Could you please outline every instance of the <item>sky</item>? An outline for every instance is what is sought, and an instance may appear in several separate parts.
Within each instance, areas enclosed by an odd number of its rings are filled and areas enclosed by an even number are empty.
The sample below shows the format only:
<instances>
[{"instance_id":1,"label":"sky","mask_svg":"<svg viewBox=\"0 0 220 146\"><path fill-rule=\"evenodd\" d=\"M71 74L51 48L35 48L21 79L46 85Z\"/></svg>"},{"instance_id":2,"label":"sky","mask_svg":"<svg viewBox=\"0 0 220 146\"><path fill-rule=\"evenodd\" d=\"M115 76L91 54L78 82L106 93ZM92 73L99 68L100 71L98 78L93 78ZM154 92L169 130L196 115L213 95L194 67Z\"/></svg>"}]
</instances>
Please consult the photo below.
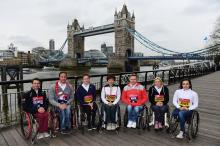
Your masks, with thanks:
<instances>
[{"instance_id":1,"label":"sky","mask_svg":"<svg viewBox=\"0 0 220 146\"><path fill-rule=\"evenodd\" d=\"M0 49L6 49L11 42L20 50L27 52L33 48L41 46L47 48L49 45L49 39L54 39L56 48L59 49L66 38L67 24L72 22L75 17L79 22L81 26L83 25L87 28L113 23L115 10L120 11L125 3L129 11L135 13L135 26L136 30L149 39L163 47L176 51L185 52L196 50L203 48L207 41L204 41L204 38L212 33L217 19L220 15L220 0L0 0ZM114 33L100 35L85 38L85 50L94 49L100 49L101 44L104 42L108 45L114 46ZM144 47L135 40L135 52L142 52L146 55L151 54L155 54ZM65 53L67 50L67 45L64 49Z\"/></svg>"}]
</instances>

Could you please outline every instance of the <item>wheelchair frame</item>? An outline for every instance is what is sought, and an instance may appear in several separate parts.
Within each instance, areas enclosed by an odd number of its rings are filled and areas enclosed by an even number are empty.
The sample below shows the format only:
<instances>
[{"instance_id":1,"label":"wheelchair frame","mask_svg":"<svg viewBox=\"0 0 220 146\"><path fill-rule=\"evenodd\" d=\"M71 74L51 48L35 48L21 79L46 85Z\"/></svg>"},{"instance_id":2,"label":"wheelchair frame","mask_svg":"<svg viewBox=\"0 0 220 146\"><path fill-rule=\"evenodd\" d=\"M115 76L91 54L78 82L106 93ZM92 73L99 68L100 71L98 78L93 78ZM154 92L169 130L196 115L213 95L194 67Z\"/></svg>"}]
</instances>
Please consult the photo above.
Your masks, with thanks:
<instances>
[{"instance_id":1,"label":"wheelchair frame","mask_svg":"<svg viewBox=\"0 0 220 146\"><path fill-rule=\"evenodd\" d=\"M199 112L197 110L193 110L192 115L189 120L188 118L185 124L186 125L187 123L187 128L185 133L186 135L187 140L189 141L196 138L199 130L199 125L200 119ZM173 116L171 116L170 121L169 133L173 136L175 136L176 133L178 129L179 125L178 117L176 120Z\"/></svg>"}]
</instances>

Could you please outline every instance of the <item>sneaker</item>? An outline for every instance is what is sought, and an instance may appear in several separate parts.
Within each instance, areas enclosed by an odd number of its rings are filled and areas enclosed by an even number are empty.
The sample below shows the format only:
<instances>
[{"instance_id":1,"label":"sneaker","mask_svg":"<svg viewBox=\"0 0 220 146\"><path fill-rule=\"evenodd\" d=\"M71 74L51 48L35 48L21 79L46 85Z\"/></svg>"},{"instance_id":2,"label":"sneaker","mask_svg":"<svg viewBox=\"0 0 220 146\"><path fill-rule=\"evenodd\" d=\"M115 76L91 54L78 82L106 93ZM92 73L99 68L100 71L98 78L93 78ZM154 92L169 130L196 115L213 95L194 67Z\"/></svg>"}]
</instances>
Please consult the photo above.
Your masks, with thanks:
<instances>
[{"instance_id":1,"label":"sneaker","mask_svg":"<svg viewBox=\"0 0 220 146\"><path fill-rule=\"evenodd\" d=\"M162 123L160 122L158 122L158 128L160 129L164 128L162 126Z\"/></svg>"},{"instance_id":2,"label":"sneaker","mask_svg":"<svg viewBox=\"0 0 220 146\"><path fill-rule=\"evenodd\" d=\"M136 128L136 122L132 122L132 126L130 127L135 128Z\"/></svg>"},{"instance_id":3,"label":"sneaker","mask_svg":"<svg viewBox=\"0 0 220 146\"><path fill-rule=\"evenodd\" d=\"M112 123L111 128L111 130L115 130L116 128L116 124L114 123Z\"/></svg>"},{"instance_id":4,"label":"sneaker","mask_svg":"<svg viewBox=\"0 0 220 146\"><path fill-rule=\"evenodd\" d=\"M154 125L154 129L157 129L155 130L159 129L159 126L157 120Z\"/></svg>"},{"instance_id":5,"label":"sneaker","mask_svg":"<svg viewBox=\"0 0 220 146\"><path fill-rule=\"evenodd\" d=\"M63 135L68 134L69 134L69 130L63 129L62 131L61 129L61 134L65 134Z\"/></svg>"},{"instance_id":6,"label":"sneaker","mask_svg":"<svg viewBox=\"0 0 220 146\"><path fill-rule=\"evenodd\" d=\"M179 131L181 132L175 137L179 139L183 139L184 138L183 135L183 131Z\"/></svg>"},{"instance_id":7,"label":"sneaker","mask_svg":"<svg viewBox=\"0 0 220 146\"><path fill-rule=\"evenodd\" d=\"M169 127L169 125L166 120L164 125L165 127Z\"/></svg>"},{"instance_id":8,"label":"sneaker","mask_svg":"<svg viewBox=\"0 0 220 146\"><path fill-rule=\"evenodd\" d=\"M106 130L111 130L111 123L108 123L107 126Z\"/></svg>"},{"instance_id":9,"label":"sneaker","mask_svg":"<svg viewBox=\"0 0 220 146\"><path fill-rule=\"evenodd\" d=\"M44 138L44 134L42 133L38 133L37 135L37 139L41 139Z\"/></svg>"},{"instance_id":10,"label":"sneaker","mask_svg":"<svg viewBox=\"0 0 220 146\"><path fill-rule=\"evenodd\" d=\"M92 130L96 130L97 128L98 127L94 124L93 126L92 124Z\"/></svg>"},{"instance_id":11,"label":"sneaker","mask_svg":"<svg viewBox=\"0 0 220 146\"><path fill-rule=\"evenodd\" d=\"M43 134L45 138L48 137L50 137L50 134L48 132L44 132Z\"/></svg>"},{"instance_id":12,"label":"sneaker","mask_svg":"<svg viewBox=\"0 0 220 146\"><path fill-rule=\"evenodd\" d=\"M88 131L91 131L92 130L92 126L90 125L88 125Z\"/></svg>"},{"instance_id":13,"label":"sneaker","mask_svg":"<svg viewBox=\"0 0 220 146\"><path fill-rule=\"evenodd\" d=\"M133 123L131 122L133 121L128 121L127 128L131 128Z\"/></svg>"}]
</instances>

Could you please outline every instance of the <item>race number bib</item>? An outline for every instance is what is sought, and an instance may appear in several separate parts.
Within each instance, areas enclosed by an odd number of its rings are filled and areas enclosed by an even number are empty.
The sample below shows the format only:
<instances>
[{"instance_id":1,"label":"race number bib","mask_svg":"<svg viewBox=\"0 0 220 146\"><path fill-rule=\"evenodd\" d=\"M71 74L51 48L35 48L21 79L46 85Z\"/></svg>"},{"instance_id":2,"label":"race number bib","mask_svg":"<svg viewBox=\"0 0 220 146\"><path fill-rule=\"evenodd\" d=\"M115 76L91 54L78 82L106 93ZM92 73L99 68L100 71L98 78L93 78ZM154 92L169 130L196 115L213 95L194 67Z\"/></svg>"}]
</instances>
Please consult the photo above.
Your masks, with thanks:
<instances>
[{"instance_id":1,"label":"race number bib","mask_svg":"<svg viewBox=\"0 0 220 146\"><path fill-rule=\"evenodd\" d=\"M116 98L116 95L107 95L106 98L108 102L114 102Z\"/></svg>"},{"instance_id":2,"label":"race number bib","mask_svg":"<svg viewBox=\"0 0 220 146\"><path fill-rule=\"evenodd\" d=\"M67 103L68 95L63 92L59 92L58 95L59 95L58 99L58 103Z\"/></svg>"},{"instance_id":3,"label":"race number bib","mask_svg":"<svg viewBox=\"0 0 220 146\"><path fill-rule=\"evenodd\" d=\"M43 96L36 96L38 97L33 97L33 103L34 105L38 105L41 104L39 105L43 104Z\"/></svg>"},{"instance_id":4,"label":"race number bib","mask_svg":"<svg viewBox=\"0 0 220 146\"><path fill-rule=\"evenodd\" d=\"M179 101L179 106L184 107L189 107L190 105L190 99L188 99L180 98Z\"/></svg>"},{"instance_id":5,"label":"race number bib","mask_svg":"<svg viewBox=\"0 0 220 146\"><path fill-rule=\"evenodd\" d=\"M137 103L138 97L137 95L130 95L130 102L133 103Z\"/></svg>"},{"instance_id":6,"label":"race number bib","mask_svg":"<svg viewBox=\"0 0 220 146\"><path fill-rule=\"evenodd\" d=\"M155 95L155 102L163 102L164 100L164 95Z\"/></svg>"},{"instance_id":7,"label":"race number bib","mask_svg":"<svg viewBox=\"0 0 220 146\"><path fill-rule=\"evenodd\" d=\"M87 103L91 103L93 100L93 96L91 95L86 95L88 96L84 96L84 102Z\"/></svg>"}]
</instances>

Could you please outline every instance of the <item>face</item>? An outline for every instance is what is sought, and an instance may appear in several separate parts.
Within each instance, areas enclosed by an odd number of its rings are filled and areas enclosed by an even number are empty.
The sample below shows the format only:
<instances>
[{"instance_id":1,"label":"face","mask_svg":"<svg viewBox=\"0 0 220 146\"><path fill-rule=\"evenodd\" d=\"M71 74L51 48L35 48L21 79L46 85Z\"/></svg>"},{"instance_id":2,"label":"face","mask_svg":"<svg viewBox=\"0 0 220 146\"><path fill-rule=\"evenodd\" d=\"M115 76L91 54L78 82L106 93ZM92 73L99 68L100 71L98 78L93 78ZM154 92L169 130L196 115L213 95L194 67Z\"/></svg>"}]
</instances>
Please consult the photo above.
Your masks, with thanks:
<instances>
[{"instance_id":1,"label":"face","mask_svg":"<svg viewBox=\"0 0 220 146\"><path fill-rule=\"evenodd\" d=\"M155 86L160 88L162 86L162 82L161 81L157 79L157 80L154 81L154 84Z\"/></svg>"},{"instance_id":2,"label":"face","mask_svg":"<svg viewBox=\"0 0 220 146\"><path fill-rule=\"evenodd\" d=\"M190 86L189 81L183 81L182 84L183 89L186 89L184 90L189 89Z\"/></svg>"},{"instance_id":3,"label":"face","mask_svg":"<svg viewBox=\"0 0 220 146\"><path fill-rule=\"evenodd\" d=\"M40 81L36 80L34 80L32 84L32 88L35 90L39 90L40 88Z\"/></svg>"},{"instance_id":4,"label":"face","mask_svg":"<svg viewBox=\"0 0 220 146\"><path fill-rule=\"evenodd\" d=\"M68 76L64 73L62 73L61 75L60 73L59 79L61 83L66 83L67 77Z\"/></svg>"},{"instance_id":5,"label":"face","mask_svg":"<svg viewBox=\"0 0 220 146\"><path fill-rule=\"evenodd\" d=\"M84 76L82 82L83 80L83 83L87 85L90 84L90 78L88 76Z\"/></svg>"},{"instance_id":6,"label":"face","mask_svg":"<svg viewBox=\"0 0 220 146\"><path fill-rule=\"evenodd\" d=\"M137 79L136 76L131 76L130 79L130 83L133 85L137 83Z\"/></svg>"},{"instance_id":7,"label":"face","mask_svg":"<svg viewBox=\"0 0 220 146\"><path fill-rule=\"evenodd\" d=\"M113 85L115 81L112 79L110 79L107 81L109 85Z\"/></svg>"}]
</instances>

